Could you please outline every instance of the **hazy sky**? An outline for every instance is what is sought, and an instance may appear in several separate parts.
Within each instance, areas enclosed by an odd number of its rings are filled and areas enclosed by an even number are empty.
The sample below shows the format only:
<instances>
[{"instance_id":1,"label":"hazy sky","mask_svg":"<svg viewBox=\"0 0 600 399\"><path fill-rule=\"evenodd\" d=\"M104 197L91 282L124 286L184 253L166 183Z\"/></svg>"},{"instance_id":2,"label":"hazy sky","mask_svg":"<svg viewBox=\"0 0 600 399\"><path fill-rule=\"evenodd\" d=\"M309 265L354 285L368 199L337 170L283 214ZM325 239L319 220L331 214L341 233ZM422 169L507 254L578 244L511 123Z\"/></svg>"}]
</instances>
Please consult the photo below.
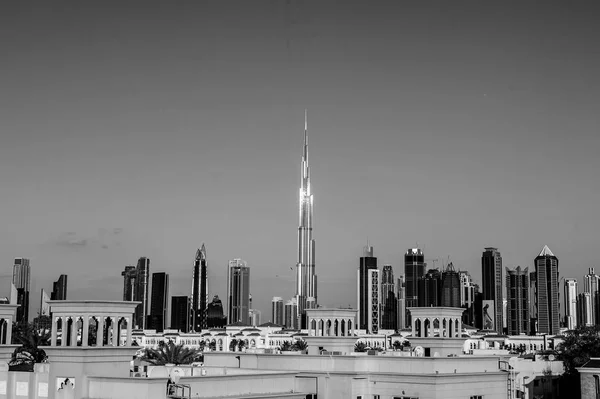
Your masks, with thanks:
<instances>
[{"instance_id":1,"label":"hazy sky","mask_svg":"<svg viewBox=\"0 0 600 399\"><path fill-rule=\"evenodd\" d=\"M2 200L0 210L0 253L2 261L0 294L7 295L14 256L32 259L32 312L37 312L40 288L49 289L61 272L69 275L69 299L121 299L123 269L143 255L151 258L151 272L166 271L171 275L171 294L190 294L194 252L204 242L208 251L210 294L226 297L226 261L241 256L251 268L251 293L264 321L269 321L272 296L292 297L297 250L298 198L305 107L309 116L309 151L315 207L316 264L321 305L355 305L356 268L368 236L381 265L391 262L397 275L403 272L403 253L418 242L429 258L449 259L480 281L482 248L498 246L506 266L529 266L545 244L558 256L560 276L581 278L598 260L595 250L600 236L600 128L600 32L598 7L592 2L551 4L512 2L368 2L221 1L180 3L166 2L5 3L0 4L0 177Z\"/></svg>"}]
</instances>

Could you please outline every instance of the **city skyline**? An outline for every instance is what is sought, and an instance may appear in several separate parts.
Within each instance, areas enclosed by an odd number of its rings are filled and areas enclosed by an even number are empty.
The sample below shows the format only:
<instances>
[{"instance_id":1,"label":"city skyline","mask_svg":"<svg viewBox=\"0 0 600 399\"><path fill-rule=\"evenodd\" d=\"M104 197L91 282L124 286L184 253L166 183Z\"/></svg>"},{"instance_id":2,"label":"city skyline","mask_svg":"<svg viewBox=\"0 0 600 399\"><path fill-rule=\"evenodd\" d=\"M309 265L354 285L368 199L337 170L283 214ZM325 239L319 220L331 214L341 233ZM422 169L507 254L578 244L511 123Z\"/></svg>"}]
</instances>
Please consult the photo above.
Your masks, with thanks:
<instances>
[{"instance_id":1,"label":"city skyline","mask_svg":"<svg viewBox=\"0 0 600 399\"><path fill-rule=\"evenodd\" d=\"M594 202L600 191L594 171L599 169L597 123L599 88L592 84L600 65L598 55L590 51L599 32L594 16L585 6L548 5L506 10L499 4L431 9L423 5L382 4L379 9L353 3L343 15L333 4L239 4L241 20L220 5L193 5L188 9L144 7L148 16L171 16L176 25L157 25L136 19L138 7L99 5L92 10L74 7L60 12L41 4L33 13L15 3L4 8L0 39L7 60L0 82L2 86L0 169L4 185L18 195L5 197L0 214L0 252L5 260L1 275L8 275L12 257L31 258L32 293L48 288L60 273L69 275L69 299L121 297L122 283L119 273L142 255L152 259L153 270L169 272L173 295L189 295L190 253L203 241L209 246L210 295L225 298L227 260L240 255L251 265L255 307L267 316L272 296L287 298L294 293L297 231L298 158L304 108L310 111L312 186L316 194L314 227L318 233L319 303L325 306L354 304L354 269L366 235L378 249L379 262L392 265L397 276L403 273L403 251L419 240L427 258L448 258L480 283L480 251L489 245L501 249L504 267L533 267L532 259L545 244L561 257L561 276L582 279L588 268L596 266L593 250L600 225ZM38 313L36 298L29 315ZM2 285L0 295L8 295L8 287Z\"/></svg>"}]
</instances>

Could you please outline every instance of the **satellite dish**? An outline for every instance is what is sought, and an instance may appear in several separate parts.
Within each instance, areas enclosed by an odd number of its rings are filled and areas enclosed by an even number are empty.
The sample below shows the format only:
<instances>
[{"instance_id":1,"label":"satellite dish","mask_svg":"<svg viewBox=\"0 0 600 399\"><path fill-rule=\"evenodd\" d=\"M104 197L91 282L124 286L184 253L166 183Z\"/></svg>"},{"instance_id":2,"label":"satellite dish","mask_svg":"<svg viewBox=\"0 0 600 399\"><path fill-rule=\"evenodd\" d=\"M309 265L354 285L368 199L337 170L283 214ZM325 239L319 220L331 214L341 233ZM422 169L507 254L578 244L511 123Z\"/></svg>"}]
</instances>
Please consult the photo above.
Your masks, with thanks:
<instances>
[{"instance_id":1,"label":"satellite dish","mask_svg":"<svg viewBox=\"0 0 600 399\"><path fill-rule=\"evenodd\" d=\"M548 357L549 362L550 361L554 361L555 360L555 356L552 354L551 353Z\"/></svg>"},{"instance_id":2,"label":"satellite dish","mask_svg":"<svg viewBox=\"0 0 600 399\"><path fill-rule=\"evenodd\" d=\"M423 357L424 355L424 351L423 347L419 346L416 346L413 351L414 355L417 357Z\"/></svg>"},{"instance_id":3,"label":"satellite dish","mask_svg":"<svg viewBox=\"0 0 600 399\"><path fill-rule=\"evenodd\" d=\"M174 384L177 384L182 376L183 376L183 370L179 368L176 368L172 370L170 377Z\"/></svg>"}]
</instances>

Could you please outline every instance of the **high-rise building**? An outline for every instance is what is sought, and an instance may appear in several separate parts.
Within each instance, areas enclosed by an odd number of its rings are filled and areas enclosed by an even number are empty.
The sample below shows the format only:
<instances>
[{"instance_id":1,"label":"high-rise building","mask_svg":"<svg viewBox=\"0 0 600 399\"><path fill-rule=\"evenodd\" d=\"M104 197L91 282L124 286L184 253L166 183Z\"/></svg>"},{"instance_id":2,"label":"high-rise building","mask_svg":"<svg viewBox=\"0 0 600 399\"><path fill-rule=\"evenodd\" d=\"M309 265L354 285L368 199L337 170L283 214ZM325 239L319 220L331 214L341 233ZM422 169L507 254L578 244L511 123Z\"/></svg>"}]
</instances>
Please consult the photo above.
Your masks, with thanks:
<instances>
[{"instance_id":1,"label":"high-rise building","mask_svg":"<svg viewBox=\"0 0 600 399\"><path fill-rule=\"evenodd\" d=\"M206 253L206 249L204 243L203 243L200 249L197 250L194 262L193 273L192 304L192 329L199 332L203 329L207 328L208 287L208 279Z\"/></svg>"},{"instance_id":2,"label":"high-rise building","mask_svg":"<svg viewBox=\"0 0 600 399\"><path fill-rule=\"evenodd\" d=\"M229 260L228 269L228 294L228 324L239 322L249 326L249 312L250 270L245 261L239 259Z\"/></svg>"},{"instance_id":3,"label":"high-rise building","mask_svg":"<svg viewBox=\"0 0 600 399\"><path fill-rule=\"evenodd\" d=\"M191 310L190 303L190 298L187 296L171 296L171 313L170 328L179 330L180 332L187 333L189 330L189 323Z\"/></svg>"},{"instance_id":4,"label":"high-rise building","mask_svg":"<svg viewBox=\"0 0 600 399\"><path fill-rule=\"evenodd\" d=\"M378 269L369 269L368 274L367 308L367 319L366 332L369 334L378 334L380 326L380 273Z\"/></svg>"},{"instance_id":5,"label":"high-rise building","mask_svg":"<svg viewBox=\"0 0 600 399\"><path fill-rule=\"evenodd\" d=\"M528 334L530 330L529 324L530 320L529 311L529 275L528 268L523 269L519 266L513 270L506 268L507 311L507 323L508 335L513 335Z\"/></svg>"},{"instance_id":6,"label":"high-rise building","mask_svg":"<svg viewBox=\"0 0 600 399\"><path fill-rule=\"evenodd\" d=\"M154 329L158 332L162 332L166 328L168 308L169 288L169 274L162 272L152 274L151 300L150 307L150 314L148 317L147 328Z\"/></svg>"},{"instance_id":7,"label":"high-rise building","mask_svg":"<svg viewBox=\"0 0 600 399\"><path fill-rule=\"evenodd\" d=\"M53 283L53 290L51 293L51 300L67 300L67 275L61 274L58 280Z\"/></svg>"},{"instance_id":8,"label":"high-rise building","mask_svg":"<svg viewBox=\"0 0 600 399\"><path fill-rule=\"evenodd\" d=\"M426 274L419 279L418 286L418 294L417 303L419 307L436 307L441 306L441 291L442 277L440 271L437 269L430 269Z\"/></svg>"},{"instance_id":9,"label":"high-rise building","mask_svg":"<svg viewBox=\"0 0 600 399\"><path fill-rule=\"evenodd\" d=\"M137 301L142 302L137 305L134 314L134 327L136 328L145 329L147 320L149 303L148 298L149 296L148 287L150 260L145 257L140 257L136 266L126 266L124 271L121 274L124 278L123 300L128 301Z\"/></svg>"},{"instance_id":10,"label":"high-rise building","mask_svg":"<svg viewBox=\"0 0 600 399\"><path fill-rule=\"evenodd\" d=\"M224 328L227 322L227 318L224 314L222 303L217 294L212 298L212 302L208 304L207 316L207 320L208 328Z\"/></svg>"},{"instance_id":11,"label":"high-rise building","mask_svg":"<svg viewBox=\"0 0 600 399\"><path fill-rule=\"evenodd\" d=\"M565 325L569 330L573 330L578 326L577 317L577 301L578 289L577 280L572 278L566 278L564 284L565 318Z\"/></svg>"},{"instance_id":12,"label":"high-rise building","mask_svg":"<svg viewBox=\"0 0 600 399\"><path fill-rule=\"evenodd\" d=\"M455 270L452 261L447 266L446 270L442 272L441 287L441 306L446 307L461 307L461 286L459 273Z\"/></svg>"},{"instance_id":13,"label":"high-rise building","mask_svg":"<svg viewBox=\"0 0 600 399\"><path fill-rule=\"evenodd\" d=\"M388 330L397 330L397 316L398 302L396 292L396 287L392 265L387 264L383 266L381 282L381 329Z\"/></svg>"},{"instance_id":14,"label":"high-rise building","mask_svg":"<svg viewBox=\"0 0 600 399\"><path fill-rule=\"evenodd\" d=\"M498 334L502 334L504 321L503 313L503 290L502 267L502 258L500 253L497 248L489 247L485 249L482 255L482 309L485 314L483 315L484 329L496 331Z\"/></svg>"},{"instance_id":15,"label":"high-rise building","mask_svg":"<svg viewBox=\"0 0 600 399\"><path fill-rule=\"evenodd\" d=\"M473 326L475 322L474 312L475 292L475 286L468 271L460 271L459 275L461 291L460 298L460 306L466 310L463 314L462 322L468 325Z\"/></svg>"},{"instance_id":16,"label":"high-rise building","mask_svg":"<svg viewBox=\"0 0 600 399\"><path fill-rule=\"evenodd\" d=\"M30 260L25 258L15 258L13 269L13 277L12 281L17 291L17 302L20 306L17 308L16 315L16 322L20 322L27 323L29 320L28 316L29 314L29 302L30 280Z\"/></svg>"},{"instance_id":17,"label":"high-rise building","mask_svg":"<svg viewBox=\"0 0 600 399\"><path fill-rule=\"evenodd\" d=\"M397 280L397 312L396 316L397 320L396 325L398 330L406 328L406 309L405 288L404 277L402 274Z\"/></svg>"},{"instance_id":18,"label":"high-rise building","mask_svg":"<svg viewBox=\"0 0 600 399\"><path fill-rule=\"evenodd\" d=\"M273 297L272 302L272 322L277 325L282 326L284 325L284 306L283 299L280 297Z\"/></svg>"},{"instance_id":19,"label":"high-rise building","mask_svg":"<svg viewBox=\"0 0 600 399\"><path fill-rule=\"evenodd\" d=\"M600 285L600 276L595 274L594 268L589 268L588 274L584 276L584 280L583 284L584 292L590 292L592 311L592 325L600 324L600 315L599 317L600 306L598 306L598 302L600 299L599 293Z\"/></svg>"},{"instance_id":20,"label":"high-rise building","mask_svg":"<svg viewBox=\"0 0 600 399\"><path fill-rule=\"evenodd\" d=\"M419 281L425 274L425 268L424 255L422 250L418 248L407 249L404 259L405 271L405 292L406 308L415 307L419 306L418 301L418 289ZM407 311L405 316L406 326L411 326L411 319Z\"/></svg>"},{"instance_id":21,"label":"high-rise building","mask_svg":"<svg viewBox=\"0 0 600 399\"><path fill-rule=\"evenodd\" d=\"M311 192L310 175L310 168L308 164L308 149L307 118L305 113L304 146L301 164L301 185L299 195L299 216L298 239L298 259L296 267L296 292L297 316L301 320L305 319L305 310L309 301L312 306L316 306L317 300L317 278L315 270L315 241L313 238L313 196Z\"/></svg>"},{"instance_id":22,"label":"high-rise building","mask_svg":"<svg viewBox=\"0 0 600 399\"><path fill-rule=\"evenodd\" d=\"M296 298L291 298L293 299L287 301L284 306L284 324L285 328L290 329L299 329L298 324L298 318L297 311L298 307L296 302Z\"/></svg>"},{"instance_id":23,"label":"high-rise building","mask_svg":"<svg viewBox=\"0 0 600 399\"><path fill-rule=\"evenodd\" d=\"M590 292L585 292L578 295L577 308L577 319L580 327L584 327L593 326L592 300Z\"/></svg>"},{"instance_id":24,"label":"high-rise building","mask_svg":"<svg viewBox=\"0 0 600 399\"><path fill-rule=\"evenodd\" d=\"M541 252L534 260L535 270L532 275L533 279L534 313L531 317L535 319L535 325L534 332L537 334L558 334L560 325L559 316L560 311L559 294L559 284L558 259L550 250L548 246L544 246Z\"/></svg>"},{"instance_id":25,"label":"high-rise building","mask_svg":"<svg viewBox=\"0 0 600 399\"><path fill-rule=\"evenodd\" d=\"M50 309L48 301L52 300L51 299L50 297L44 289L41 289L40 311L40 316L50 316Z\"/></svg>"},{"instance_id":26,"label":"high-rise building","mask_svg":"<svg viewBox=\"0 0 600 399\"><path fill-rule=\"evenodd\" d=\"M261 323L261 313L259 310L255 309L250 309L249 311L249 315L250 325L255 327L260 325Z\"/></svg>"},{"instance_id":27,"label":"high-rise building","mask_svg":"<svg viewBox=\"0 0 600 399\"><path fill-rule=\"evenodd\" d=\"M369 295L371 291L371 287L369 285L370 270L377 270L377 259L374 255L373 251L373 247L367 244L363 251L363 255L360 259L359 267L357 273L357 290L358 320L357 324L359 329L364 330L368 330L368 326L371 321L368 314L369 312Z\"/></svg>"},{"instance_id":28,"label":"high-rise building","mask_svg":"<svg viewBox=\"0 0 600 399\"><path fill-rule=\"evenodd\" d=\"M136 267L131 265L130 266L126 266L124 270L121 274L124 278L123 293L123 301L134 301L136 288Z\"/></svg>"}]
</instances>

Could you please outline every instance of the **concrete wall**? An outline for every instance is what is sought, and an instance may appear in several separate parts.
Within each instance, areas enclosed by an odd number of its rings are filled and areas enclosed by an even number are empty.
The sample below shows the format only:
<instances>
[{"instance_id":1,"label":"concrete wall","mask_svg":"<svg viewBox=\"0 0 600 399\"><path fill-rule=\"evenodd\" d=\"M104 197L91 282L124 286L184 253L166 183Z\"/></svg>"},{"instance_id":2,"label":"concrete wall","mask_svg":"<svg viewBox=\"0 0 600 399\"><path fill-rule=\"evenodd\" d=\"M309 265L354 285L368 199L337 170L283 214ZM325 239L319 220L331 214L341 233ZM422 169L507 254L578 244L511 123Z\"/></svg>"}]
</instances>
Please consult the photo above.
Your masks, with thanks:
<instances>
[{"instance_id":1,"label":"concrete wall","mask_svg":"<svg viewBox=\"0 0 600 399\"><path fill-rule=\"evenodd\" d=\"M49 376L49 364L36 364L33 372L29 372L7 371L7 366L0 370L0 399L43 399L49 396L48 380Z\"/></svg>"}]
</instances>

